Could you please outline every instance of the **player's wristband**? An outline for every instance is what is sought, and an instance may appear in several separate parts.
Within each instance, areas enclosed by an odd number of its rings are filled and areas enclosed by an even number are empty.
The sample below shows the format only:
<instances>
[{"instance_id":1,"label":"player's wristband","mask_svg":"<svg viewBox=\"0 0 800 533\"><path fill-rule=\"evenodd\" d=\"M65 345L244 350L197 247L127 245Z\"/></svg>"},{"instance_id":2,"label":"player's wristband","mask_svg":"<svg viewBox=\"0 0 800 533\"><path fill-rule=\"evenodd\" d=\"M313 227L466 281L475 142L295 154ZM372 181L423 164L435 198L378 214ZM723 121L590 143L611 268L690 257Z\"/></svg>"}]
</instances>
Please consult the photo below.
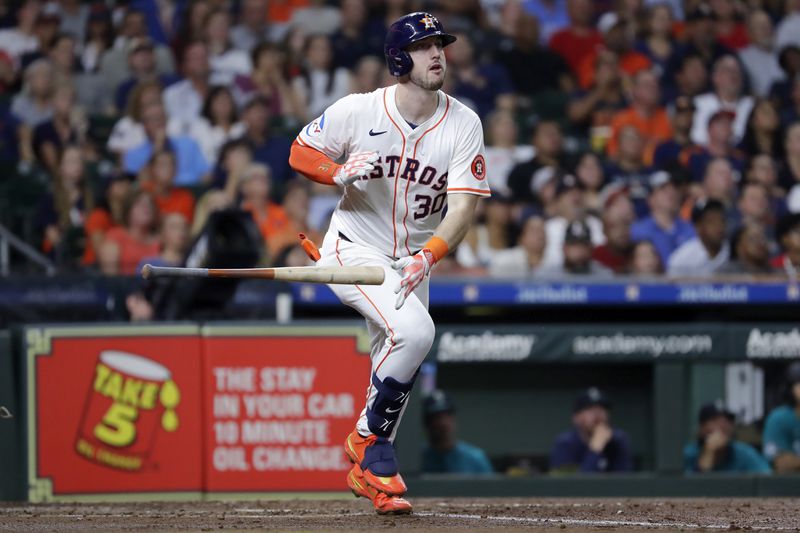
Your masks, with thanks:
<instances>
[{"instance_id":1,"label":"player's wristband","mask_svg":"<svg viewBox=\"0 0 800 533\"><path fill-rule=\"evenodd\" d=\"M433 262L436 263L448 254L449 250L448 244L442 239L438 237L434 236L426 242L423 248L429 250L433 259Z\"/></svg>"}]
</instances>

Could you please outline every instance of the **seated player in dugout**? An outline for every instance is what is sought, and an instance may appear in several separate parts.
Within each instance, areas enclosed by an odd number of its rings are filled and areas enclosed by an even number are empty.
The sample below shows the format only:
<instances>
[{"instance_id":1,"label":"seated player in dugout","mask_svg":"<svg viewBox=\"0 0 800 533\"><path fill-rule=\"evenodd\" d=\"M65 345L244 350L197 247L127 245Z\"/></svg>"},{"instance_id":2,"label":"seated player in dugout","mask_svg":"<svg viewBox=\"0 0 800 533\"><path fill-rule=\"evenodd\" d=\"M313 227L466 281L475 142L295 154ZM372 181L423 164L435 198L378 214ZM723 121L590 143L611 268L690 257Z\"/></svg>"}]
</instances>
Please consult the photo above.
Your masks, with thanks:
<instances>
[{"instance_id":1,"label":"seated player in dugout","mask_svg":"<svg viewBox=\"0 0 800 533\"><path fill-rule=\"evenodd\" d=\"M436 390L423 400L423 420L428 439L428 446L424 449L422 459L422 470L426 473L470 474L493 474L493 468L484 451L477 447L457 439L456 409L446 394L440 390Z\"/></svg>"},{"instance_id":2,"label":"seated player in dugout","mask_svg":"<svg viewBox=\"0 0 800 533\"><path fill-rule=\"evenodd\" d=\"M353 465L345 480L355 495L369 499L379 514L408 514L413 506L402 497L408 490L400 474L393 442L421 364L434 341L434 324L428 311L428 284L431 268L462 241L474 216L478 198L490 196L481 121L472 110L440 90L445 80L446 60L443 49L456 40L431 13L415 12L399 18L388 28L384 50L390 74L397 79L397 84L363 94L351 94L337 101L301 130L291 148L290 166L313 181L344 189L321 246L319 266L383 266L386 281L380 286L330 285L339 299L365 317L370 338L372 367L368 382L367 401L354 430L345 438L345 453Z\"/></svg>"},{"instance_id":3,"label":"seated player in dugout","mask_svg":"<svg viewBox=\"0 0 800 533\"><path fill-rule=\"evenodd\" d=\"M556 439L550 454L550 472L560 474L573 473L624 472L633 470L633 461L627 432L611 427L610 416L611 404L607 396L596 387L591 387L579 395L574 404L572 417L573 429L560 434Z\"/></svg>"},{"instance_id":4,"label":"seated player in dugout","mask_svg":"<svg viewBox=\"0 0 800 533\"><path fill-rule=\"evenodd\" d=\"M771 463L776 473L795 473L800 472L800 360L789 365L785 378L785 403L770 412L766 419L763 432L763 453Z\"/></svg>"},{"instance_id":5,"label":"seated player in dugout","mask_svg":"<svg viewBox=\"0 0 800 533\"><path fill-rule=\"evenodd\" d=\"M688 443L684 449L684 472L688 474L695 473L721 472L730 473L758 473L767 474L771 472L768 462L752 446L734 439L734 429L735 415L725 408L721 400L703 405L699 410L698 419L699 424L696 442Z\"/></svg>"}]
</instances>

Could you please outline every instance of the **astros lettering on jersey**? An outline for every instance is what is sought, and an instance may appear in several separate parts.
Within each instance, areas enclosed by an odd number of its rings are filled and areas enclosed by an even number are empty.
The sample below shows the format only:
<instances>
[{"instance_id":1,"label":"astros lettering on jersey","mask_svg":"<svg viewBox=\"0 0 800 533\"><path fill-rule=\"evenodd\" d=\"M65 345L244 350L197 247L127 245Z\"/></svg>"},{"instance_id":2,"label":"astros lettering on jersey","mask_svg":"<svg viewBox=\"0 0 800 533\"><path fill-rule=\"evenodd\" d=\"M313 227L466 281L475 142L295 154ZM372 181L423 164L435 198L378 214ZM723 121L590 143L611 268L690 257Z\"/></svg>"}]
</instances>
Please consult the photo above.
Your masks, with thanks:
<instances>
[{"instance_id":1,"label":"astros lettering on jersey","mask_svg":"<svg viewBox=\"0 0 800 533\"><path fill-rule=\"evenodd\" d=\"M429 119L413 128L402 118L395 104L396 85L364 94L353 94L339 100L299 133L297 141L300 145L314 148L334 160L341 160L351 153L376 151L379 157L372 172L346 188L330 224L354 242L371 245L391 257L402 257L418 252L432 235L441 218L448 193L464 193L486 196L491 195L486 174L482 126L478 116L456 99L438 90L438 108ZM384 111L375 115L375 109Z\"/></svg>"}]
</instances>

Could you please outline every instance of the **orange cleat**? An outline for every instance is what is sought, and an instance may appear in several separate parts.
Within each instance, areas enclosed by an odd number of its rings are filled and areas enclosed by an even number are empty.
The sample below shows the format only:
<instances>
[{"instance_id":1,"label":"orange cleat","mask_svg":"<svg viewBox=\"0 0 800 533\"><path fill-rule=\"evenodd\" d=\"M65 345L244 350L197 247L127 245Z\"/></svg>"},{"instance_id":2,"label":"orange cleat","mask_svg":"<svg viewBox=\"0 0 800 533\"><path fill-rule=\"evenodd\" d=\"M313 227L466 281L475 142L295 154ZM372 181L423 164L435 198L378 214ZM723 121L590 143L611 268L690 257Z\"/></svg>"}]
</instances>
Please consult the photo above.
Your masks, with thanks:
<instances>
[{"instance_id":1,"label":"orange cleat","mask_svg":"<svg viewBox=\"0 0 800 533\"><path fill-rule=\"evenodd\" d=\"M387 439L380 439L374 435L363 437L354 429L345 440L345 452L349 460L358 467L360 477L370 486L378 491L391 496L401 496L407 492L407 487L401 475L394 469L394 473L388 475L372 472L367 465L364 469L364 461L368 447L375 446L370 452L372 464L377 463L395 465L394 451ZM350 484L350 478L348 474L348 484Z\"/></svg>"},{"instance_id":2,"label":"orange cleat","mask_svg":"<svg viewBox=\"0 0 800 533\"><path fill-rule=\"evenodd\" d=\"M388 495L375 489L365 482L362 471L358 464L354 464L347 477L347 483L353 493L357 497L363 497L371 500L377 513L381 515L395 515L410 514L412 511L412 506L408 501L398 496Z\"/></svg>"}]
</instances>

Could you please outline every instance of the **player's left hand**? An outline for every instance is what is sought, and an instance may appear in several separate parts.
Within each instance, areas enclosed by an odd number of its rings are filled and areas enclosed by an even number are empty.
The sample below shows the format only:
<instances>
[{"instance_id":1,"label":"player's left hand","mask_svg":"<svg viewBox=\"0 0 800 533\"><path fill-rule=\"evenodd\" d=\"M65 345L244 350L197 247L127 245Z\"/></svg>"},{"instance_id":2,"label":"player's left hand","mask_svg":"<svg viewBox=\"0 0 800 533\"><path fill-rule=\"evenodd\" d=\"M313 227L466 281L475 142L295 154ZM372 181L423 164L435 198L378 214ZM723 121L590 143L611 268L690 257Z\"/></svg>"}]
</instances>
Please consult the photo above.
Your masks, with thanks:
<instances>
[{"instance_id":1,"label":"player's left hand","mask_svg":"<svg viewBox=\"0 0 800 533\"><path fill-rule=\"evenodd\" d=\"M398 310L402 307L406 299L419 285L424 278L429 274L434 261L432 253L428 249L424 249L415 255L401 258L392 263L392 268L401 273L401 279L394 291L398 296L394 307Z\"/></svg>"}]
</instances>

